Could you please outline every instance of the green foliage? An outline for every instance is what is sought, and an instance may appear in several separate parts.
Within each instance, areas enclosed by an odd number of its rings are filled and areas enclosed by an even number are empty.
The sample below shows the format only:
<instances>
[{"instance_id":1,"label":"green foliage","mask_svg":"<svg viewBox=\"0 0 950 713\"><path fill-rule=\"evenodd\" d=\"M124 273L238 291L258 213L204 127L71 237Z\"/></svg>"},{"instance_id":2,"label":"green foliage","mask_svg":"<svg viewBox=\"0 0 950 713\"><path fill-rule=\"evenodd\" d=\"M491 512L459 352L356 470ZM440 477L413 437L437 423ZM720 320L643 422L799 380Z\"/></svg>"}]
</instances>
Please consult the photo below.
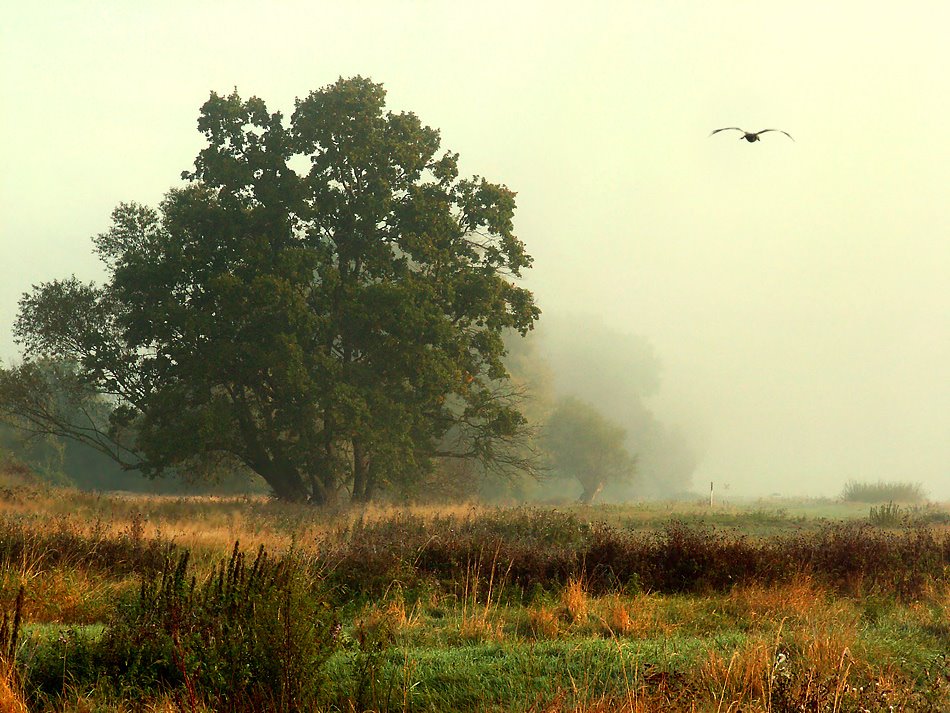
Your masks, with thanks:
<instances>
[{"instance_id":1,"label":"green foliage","mask_svg":"<svg viewBox=\"0 0 950 713\"><path fill-rule=\"evenodd\" d=\"M525 335L539 315L530 292L515 283L532 261L513 231L514 191L481 178L459 179L456 154L440 151L439 134L412 114L386 112L383 86L358 77L341 80L298 101L289 123L258 99L211 94L197 122L208 143L197 157L188 188L171 190L158 209L123 203L113 213L112 227L96 239L96 249L108 269L108 281L101 287L71 278L42 284L22 299L16 332L29 361L0 379L0 407L29 420L36 430L82 439L125 464L153 475L172 468L196 472L237 463L258 473L281 499L332 502L345 488L355 500L367 501L383 488L399 489L418 480L438 455L505 462L508 444L517 443L525 425L503 363L505 329ZM77 403L109 404L107 419L76 420L47 405L65 393ZM51 383L32 366L42 358L71 366ZM289 167L301 159L310 167L302 176ZM452 432L452 448L442 448L447 433Z\"/></svg>"},{"instance_id":2,"label":"green foliage","mask_svg":"<svg viewBox=\"0 0 950 713\"><path fill-rule=\"evenodd\" d=\"M387 687L375 701L374 711L633 711L760 710L777 712L891 710L944 711L947 703L946 675L949 671L946 654L934 653L934 645L918 648L931 660L918 666L895 654L893 638L883 649L889 678L876 678L876 666L855 665L854 656L847 650L840 667L817 660L802 649L776 624L777 631L768 628L761 658L749 660L747 653L758 641L740 625L716 626L700 635L686 632L678 625L665 636L600 638L572 637L559 640L472 644L460 647L410 646L389 649L383 656L377 679ZM352 706L352 673L345 660L332 661L333 683L339 710L361 710ZM736 663L725 683L738 679L741 690L724 698L723 682L708 674L712 658ZM906 681L895 670L898 659L904 668L921 674L924 680ZM747 673L738 666L747 662L752 671ZM908 636L911 646L925 643Z\"/></svg>"},{"instance_id":3,"label":"green foliage","mask_svg":"<svg viewBox=\"0 0 950 713\"><path fill-rule=\"evenodd\" d=\"M873 525L880 527L921 527L929 525L950 524L950 514L933 507L921 506L901 506L892 502L876 506L871 506L869 510L868 521Z\"/></svg>"},{"instance_id":4,"label":"green foliage","mask_svg":"<svg viewBox=\"0 0 950 713\"><path fill-rule=\"evenodd\" d=\"M345 664L336 668L333 684L324 697L335 701L337 710L370 711L392 710L401 693L397 688L401 672L387 665L390 661L390 650L395 638L395 632L385 623L379 627L369 628L359 621L352 636L344 635L345 653Z\"/></svg>"},{"instance_id":5,"label":"green foliage","mask_svg":"<svg viewBox=\"0 0 950 713\"><path fill-rule=\"evenodd\" d=\"M45 637L32 633L24 643L24 676L33 710L56 709L55 700L67 691L76 688L86 687L99 680L102 674L96 639L85 627L68 627L57 632L55 636Z\"/></svg>"},{"instance_id":6,"label":"green foliage","mask_svg":"<svg viewBox=\"0 0 950 713\"><path fill-rule=\"evenodd\" d=\"M627 451L624 444L626 434L623 428L611 422L592 406L574 398L567 398L560 401L544 427L544 448L550 458L553 472L557 477L577 479L582 486L581 502L590 503L608 482L632 477L635 471L634 460Z\"/></svg>"},{"instance_id":7,"label":"green foliage","mask_svg":"<svg viewBox=\"0 0 950 713\"><path fill-rule=\"evenodd\" d=\"M921 484L917 483L897 482L890 482L864 483L850 480L845 486L841 498L846 501L872 503L921 503L928 500Z\"/></svg>"},{"instance_id":8,"label":"green foliage","mask_svg":"<svg viewBox=\"0 0 950 713\"><path fill-rule=\"evenodd\" d=\"M96 649L101 668L121 687L138 691L177 690L194 705L196 700L207 700L216 711L226 704L229 710L258 710L291 711L306 709L320 692L323 666L336 644L331 610L309 589L305 571L290 559L276 560L266 555L262 546L253 562L247 562L236 544L232 556L201 584L189 571L187 551L175 559L168 559L159 576L144 579L138 600L124 608L106 630Z\"/></svg>"},{"instance_id":9,"label":"green foliage","mask_svg":"<svg viewBox=\"0 0 950 713\"><path fill-rule=\"evenodd\" d=\"M667 665L660 647L654 641L638 642L636 651L614 640L594 639L574 639L564 641L520 642L513 644L481 643L449 648L417 647L385 650L379 665L373 711L522 711L589 710L625 710L622 702L628 686L644 686L643 675L649 680ZM358 673L353 662L340 660L332 662L339 710L362 710L349 705L353 700L353 682ZM683 667L700 655L703 641L682 636L678 641L679 665ZM685 684L685 675L677 676Z\"/></svg>"},{"instance_id":10,"label":"green foliage","mask_svg":"<svg viewBox=\"0 0 950 713\"><path fill-rule=\"evenodd\" d=\"M82 441L49 434L31 437L26 430L0 422L0 468L4 461L3 453L7 453L6 462L17 463L20 468L47 484L57 486L67 485L90 491L107 491L120 490L134 492L187 493L232 493L264 490L262 484L253 480L248 470L222 471L215 477L188 479L178 472L170 472L162 479L148 479L139 472L124 469L100 450Z\"/></svg>"}]
</instances>

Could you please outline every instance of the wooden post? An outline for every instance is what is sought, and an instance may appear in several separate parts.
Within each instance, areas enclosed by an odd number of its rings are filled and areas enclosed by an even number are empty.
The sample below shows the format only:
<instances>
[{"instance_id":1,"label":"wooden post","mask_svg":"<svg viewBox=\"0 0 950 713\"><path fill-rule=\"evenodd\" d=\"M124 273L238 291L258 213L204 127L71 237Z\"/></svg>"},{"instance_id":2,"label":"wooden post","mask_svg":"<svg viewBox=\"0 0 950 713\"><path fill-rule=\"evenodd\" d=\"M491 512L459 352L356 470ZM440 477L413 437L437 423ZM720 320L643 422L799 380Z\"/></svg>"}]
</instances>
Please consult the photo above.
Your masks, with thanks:
<instances>
[{"instance_id":1,"label":"wooden post","mask_svg":"<svg viewBox=\"0 0 950 713\"><path fill-rule=\"evenodd\" d=\"M711 481L710 484L709 504L710 508L712 508L714 503L713 486L714 487L713 481Z\"/></svg>"}]
</instances>

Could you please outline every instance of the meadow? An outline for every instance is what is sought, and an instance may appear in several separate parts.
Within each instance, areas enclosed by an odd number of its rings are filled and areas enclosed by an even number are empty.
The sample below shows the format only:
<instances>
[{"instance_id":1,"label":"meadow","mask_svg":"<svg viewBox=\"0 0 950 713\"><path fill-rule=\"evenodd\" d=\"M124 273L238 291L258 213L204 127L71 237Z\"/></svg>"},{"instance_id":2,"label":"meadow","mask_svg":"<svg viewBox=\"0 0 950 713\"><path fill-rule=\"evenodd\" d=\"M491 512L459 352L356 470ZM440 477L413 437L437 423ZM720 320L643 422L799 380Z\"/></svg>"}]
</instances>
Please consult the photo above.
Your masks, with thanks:
<instances>
[{"instance_id":1,"label":"meadow","mask_svg":"<svg viewBox=\"0 0 950 713\"><path fill-rule=\"evenodd\" d=\"M12 711L660 711L946 711L950 704L950 509L939 505L877 505L840 501L762 501L743 504L661 503L594 506L491 507L475 504L434 507L385 506L334 511L278 503L263 497L173 497L93 493L53 488L8 472L0 491L0 600L5 612L0 638L0 709Z\"/></svg>"}]
</instances>

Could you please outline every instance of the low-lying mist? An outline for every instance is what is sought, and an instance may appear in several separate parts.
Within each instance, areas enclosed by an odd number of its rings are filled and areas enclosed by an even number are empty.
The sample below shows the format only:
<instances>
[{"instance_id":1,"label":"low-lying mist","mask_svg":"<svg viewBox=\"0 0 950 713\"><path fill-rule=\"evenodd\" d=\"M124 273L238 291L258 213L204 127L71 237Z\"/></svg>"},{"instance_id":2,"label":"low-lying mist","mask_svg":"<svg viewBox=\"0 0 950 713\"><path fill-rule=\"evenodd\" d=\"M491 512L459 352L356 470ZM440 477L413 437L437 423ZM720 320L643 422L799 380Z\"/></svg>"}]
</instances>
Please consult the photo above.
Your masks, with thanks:
<instances>
[{"instance_id":1,"label":"low-lying mist","mask_svg":"<svg viewBox=\"0 0 950 713\"><path fill-rule=\"evenodd\" d=\"M565 314L545 314L538 327L523 340L511 341L509 363L516 380L526 384L530 398L526 410L530 419L544 423L551 411L566 399L573 399L593 408L609 423L624 429L626 450L635 461L635 477L617 479L607 483L597 501L617 502L632 499L681 497L689 494L697 461L696 444L679 423L659 417L651 404L662 388L663 372L661 361L650 342L643 337L613 329L595 315ZM536 497L563 497L580 494L580 487L559 478L537 488Z\"/></svg>"}]
</instances>

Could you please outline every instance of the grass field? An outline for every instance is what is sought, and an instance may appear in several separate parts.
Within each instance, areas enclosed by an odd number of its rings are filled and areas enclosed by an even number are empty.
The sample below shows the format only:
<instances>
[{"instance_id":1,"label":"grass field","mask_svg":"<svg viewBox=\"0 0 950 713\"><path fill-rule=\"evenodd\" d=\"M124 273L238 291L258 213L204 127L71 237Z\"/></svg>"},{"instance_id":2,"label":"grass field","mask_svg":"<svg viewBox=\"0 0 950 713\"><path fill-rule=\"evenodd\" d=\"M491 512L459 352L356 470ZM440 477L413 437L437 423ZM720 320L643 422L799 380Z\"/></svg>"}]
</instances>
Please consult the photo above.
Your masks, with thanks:
<instances>
[{"instance_id":1,"label":"grass field","mask_svg":"<svg viewBox=\"0 0 950 713\"><path fill-rule=\"evenodd\" d=\"M892 507L885 518L861 503L768 501L711 508L689 503L583 507L491 508L479 505L327 511L255 498L176 498L86 493L12 481L0 488L0 598L8 621L0 635L0 710L63 711L360 710L465 711L947 711L950 707L950 511L945 505Z\"/></svg>"}]
</instances>

